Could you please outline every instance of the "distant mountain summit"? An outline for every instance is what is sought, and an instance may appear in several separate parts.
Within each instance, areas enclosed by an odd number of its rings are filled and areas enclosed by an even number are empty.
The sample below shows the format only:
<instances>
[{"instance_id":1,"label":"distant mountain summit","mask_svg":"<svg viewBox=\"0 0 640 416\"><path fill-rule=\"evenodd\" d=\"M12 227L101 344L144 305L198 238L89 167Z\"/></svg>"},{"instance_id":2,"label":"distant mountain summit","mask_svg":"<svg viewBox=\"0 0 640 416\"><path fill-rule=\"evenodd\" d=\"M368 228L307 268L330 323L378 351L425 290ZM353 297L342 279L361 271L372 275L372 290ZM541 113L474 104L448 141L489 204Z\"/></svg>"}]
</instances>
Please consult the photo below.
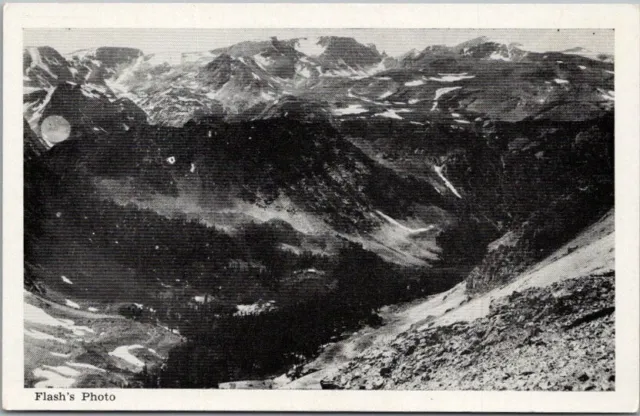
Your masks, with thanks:
<instances>
[{"instance_id":1,"label":"distant mountain summit","mask_svg":"<svg viewBox=\"0 0 640 416\"><path fill-rule=\"evenodd\" d=\"M145 55L139 50L132 48L100 48L74 52L66 64L76 75L75 82L106 87L108 93L130 99L147 113L150 122L181 127L192 118L223 113L234 117L245 112L256 115L256 106L272 102L286 95L298 96L311 90L313 85L331 84L343 78L361 79L394 66L396 61L378 52L375 46L361 44L350 38L325 37L316 41L321 51L316 57L308 55L298 50L301 39L281 40L275 37L262 41L248 41L204 52L182 54L178 57L160 53Z\"/></svg>"},{"instance_id":2,"label":"distant mountain summit","mask_svg":"<svg viewBox=\"0 0 640 416\"><path fill-rule=\"evenodd\" d=\"M275 36L267 41L251 41L243 42L224 48L212 50L211 53L215 55L226 54L234 58L248 58L252 60L272 75L279 77L288 79L293 78L296 72L296 64L304 55L296 50L294 47L296 40L278 40Z\"/></svg>"},{"instance_id":3,"label":"distant mountain summit","mask_svg":"<svg viewBox=\"0 0 640 416\"><path fill-rule=\"evenodd\" d=\"M529 52L520 49L521 45L514 43L508 45L493 41L485 35L459 44L451 47L444 45L430 45L420 52L415 49L403 55L398 59L402 66L418 66L423 65L434 59L467 57L475 59L484 60L519 61L525 58Z\"/></svg>"},{"instance_id":4,"label":"distant mountain summit","mask_svg":"<svg viewBox=\"0 0 640 416\"><path fill-rule=\"evenodd\" d=\"M495 42L485 42L474 46L464 48L462 51L462 56L470 56L475 58L508 61L519 61L526 57L528 53L520 49L518 44L511 44L507 45Z\"/></svg>"},{"instance_id":5,"label":"distant mountain summit","mask_svg":"<svg viewBox=\"0 0 640 416\"><path fill-rule=\"evenodd\" d=\"M144 55L140 49L128 47L100 47L92 49L86 49L75 51L70 54L71 59L94 59L100 62L104 67L111 68L115 68L117 65L129 63Z\"/></svg>"},{"instance_id":6,"label":"distant mountain summit","mask_svg":"<svg viewBox=\"0 0 640 416\"><path fill-rule=\"evenodd\" d=\"M451 48L454 52L462 54L465 50L478 47L479 46L491 42L489 37L485 36L480 36L461 43Z\"/></svg>"},{"instance_id":7,"label":"distant mountain summit","mask_svg":"<svg viewBox=\"0 0 640 416\"><path fill-rule=\"evenodd\" d=\"M327 66L334 65L339 67L345 65L355 69L363 69L380 63L384 57L378 51L375 45L371 44L367 45L362 45L352 38L344 37L327 36L318 38L318 44L325 49L318 57L321 62Z\"/></svg>"},{"instance_id":8,"label":"distant mountain summit","mask_svg":"<svg viewBox=\"0 0 640 416\"><path fill-rule=\"evenodd\" d=\"M576 47L564 50L561 53L578 55L608 63L614 63L614 57L612 54L600 53L592 51L583 47Z\"/></svg>"}]
</instances>

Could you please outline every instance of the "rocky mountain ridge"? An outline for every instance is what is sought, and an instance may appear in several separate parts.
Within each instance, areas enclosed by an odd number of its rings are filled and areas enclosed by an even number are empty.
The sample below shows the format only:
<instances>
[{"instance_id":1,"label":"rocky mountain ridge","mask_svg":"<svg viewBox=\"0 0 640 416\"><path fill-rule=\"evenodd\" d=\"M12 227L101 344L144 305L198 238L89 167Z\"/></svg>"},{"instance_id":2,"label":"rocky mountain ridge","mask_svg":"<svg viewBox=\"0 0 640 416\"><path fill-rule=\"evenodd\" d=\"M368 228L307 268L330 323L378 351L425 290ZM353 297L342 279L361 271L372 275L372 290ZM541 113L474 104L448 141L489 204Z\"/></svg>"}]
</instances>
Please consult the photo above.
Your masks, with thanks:
<instances>
[{"instance_id":1,"label":"rocky mountain ridge","mask_svg":"<svg viewBox=\"0 0 640 416\"><path fill-rule=\"evenodd\" d=\"M571 54L553 53L542 54L526 52L513 45L503 45L481 38L452 47L427 47L424 51L407 55L397 60L382 55L373 47L362 45L350 38L327 37L317 40L324 50L318 56L308 56L294 48L300 40L247 42L198 54L199 60L172 64L144 55L138 50L123 48L101 48L73 53L68 61L52 49L35 54L39 48L25 50L25 87L32 93L68 81L103 90L106 81L114 95L131 99L147 113L152 122L180 126L195 116L252 113L256 112L255 106L275 101L289 94L303 98L315 97L328 102L328 107L337 107L336 113L341 114L343 104L351 111L344 113L361 115L370 112L373 104L381 110L380 117L403 119L398 110L429 118L417 104L426 101L430 110L443 112L437 105L438 98L432 99L428 96L450 96L452 91L463 89L466 84L485 89L480 96L466 99L475 101L469 110L480 115L491 107L489 118L511 119L532 115L554 102L562 102L567 94L586 94L581 85L587 83L592 89L594 96L572 97L571 101L592 102L612 100L610 83L594 82L612 72L612 65ZM505 90L486 91L488 82L479 71L492 79L495 68L503 71ZM526 95L518 99L522 82L535 84L536 92L527 87ZM521 71L518 62L525 62L538 71ZM511 100L519 101L508 117ZM521 101L532 92L534 96L528 104ZM402 102L405 107L398 109L393 102ZM381 74L390 70L389 76ZM456 96L465 91L455 91Z\"/></svg>"}]
</instances>

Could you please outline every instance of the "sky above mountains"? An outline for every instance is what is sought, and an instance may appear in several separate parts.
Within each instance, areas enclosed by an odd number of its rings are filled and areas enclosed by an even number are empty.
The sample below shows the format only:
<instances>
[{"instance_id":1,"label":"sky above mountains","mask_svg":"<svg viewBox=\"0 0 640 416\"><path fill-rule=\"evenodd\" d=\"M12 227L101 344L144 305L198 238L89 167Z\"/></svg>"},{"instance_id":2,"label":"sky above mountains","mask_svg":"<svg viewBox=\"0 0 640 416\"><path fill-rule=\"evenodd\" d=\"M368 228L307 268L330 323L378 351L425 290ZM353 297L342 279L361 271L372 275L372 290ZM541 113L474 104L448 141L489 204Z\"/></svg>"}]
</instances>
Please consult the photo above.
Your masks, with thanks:
<instances>
[{"instance_id":1,"label":"sky above mountains","mask_svg":"<svg viewBox=\"0 0 640 416\"><path fill-rule=\"evenodd\" d=\"M421 50L430 45L442 44L450 46L481 36L486 36L491 40L503 43L520 43L525 50L540 52L564 50L575 47L582 47L597 53L614 54L614 31L609 29L305 29L119 29L59 29L24 29L24 46L51 46L65 55L76 50L104 46L125 46L138 48L147 54L159 54L203 51L231 45L242 41L265 40L273 36L283 39L298 38L316 38L322 36L337 36L352 37L364 44L374 43L380 52L384 51L391 56L398 56L412 49ZM302 51L311 54L317 51L312 42L305 42Z\"/></svg>"}]
</instances>

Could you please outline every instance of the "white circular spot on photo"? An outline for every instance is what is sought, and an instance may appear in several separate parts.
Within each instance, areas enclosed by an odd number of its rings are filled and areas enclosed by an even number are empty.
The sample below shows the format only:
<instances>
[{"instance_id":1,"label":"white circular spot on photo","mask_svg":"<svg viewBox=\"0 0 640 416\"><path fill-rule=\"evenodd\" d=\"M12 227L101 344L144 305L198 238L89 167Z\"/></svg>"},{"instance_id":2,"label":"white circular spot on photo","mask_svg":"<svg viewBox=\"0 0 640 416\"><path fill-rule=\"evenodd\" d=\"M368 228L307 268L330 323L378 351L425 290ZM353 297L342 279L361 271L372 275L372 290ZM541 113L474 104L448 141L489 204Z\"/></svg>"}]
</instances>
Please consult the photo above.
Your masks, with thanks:
<instances>
[{"instance_id":1,"label":"white circular spot on photo","mask_svg":"<svg viewBox=\"0 0 640 416\"><path fill-rule=\"evenodd\" d=\"M175 164L176 160L177 159L173 156L166 158L167 163L169 163L171 165Z\"/></svg>"},{"instance_id":2,"label":"white circular spot on photo","mask_svg":"<svg viewBox=\"0 0 640 416\"><path fill-rule=\"evenodd\" d=\"M46 118L43 122L41 128L42 135L49 143L55 144L63 141L69 138L71 131L71 127L68 121L64 117L56 115L53 115Z\"/></svg>"}]
</instances>

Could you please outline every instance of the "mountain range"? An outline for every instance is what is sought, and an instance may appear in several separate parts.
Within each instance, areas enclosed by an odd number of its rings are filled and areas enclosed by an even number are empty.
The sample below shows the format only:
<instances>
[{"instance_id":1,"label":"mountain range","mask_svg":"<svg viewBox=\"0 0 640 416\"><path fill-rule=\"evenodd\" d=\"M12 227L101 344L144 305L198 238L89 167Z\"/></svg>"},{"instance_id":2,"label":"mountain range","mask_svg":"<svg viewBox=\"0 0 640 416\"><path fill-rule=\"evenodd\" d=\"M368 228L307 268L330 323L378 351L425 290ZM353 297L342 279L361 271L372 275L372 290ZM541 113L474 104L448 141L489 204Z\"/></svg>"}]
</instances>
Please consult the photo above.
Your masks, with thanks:
<instances>
[{"instance_id":1,"label":"mountain range","mask_svg":"<svg viewBox=\"0 0 640 416\"><path fill-rule=\"evenodd\" d=\"M613 124L615 99L613 58L577 48L560 52L530 52L515 44L502 44L483 37L454 46L432 45L393 58L351 38L327 36L313 39L247 41L223 48L168 57L127 47L104 47L80 50L64 56L49 46L24 49L25 279L29 289L47 293L46 299L105 313L119 313L143 322L167 325L191 340L209 338L195 322L229 315L229 321L214 327L238 329L234 316L244 310L285 311L342 293L361 312L450 288L464 278L469 295L482 294L508 282L580 233L613 207ZM281 370L276 364L244 368L242 363L218 382ZM355 313L351 321L341 318L340 325L351 329L365 318ZM189 344L173 356L196 354L203 346ZM131 364L111 361L129 381ZM309 344L325 342L336 335L328 332ZM179 386L206 384L201 374L190 382ZM317 345L299 347L308 358ZM371 264L371 271L354 266L359 260Z\"/></svg>"}]
</instances>

